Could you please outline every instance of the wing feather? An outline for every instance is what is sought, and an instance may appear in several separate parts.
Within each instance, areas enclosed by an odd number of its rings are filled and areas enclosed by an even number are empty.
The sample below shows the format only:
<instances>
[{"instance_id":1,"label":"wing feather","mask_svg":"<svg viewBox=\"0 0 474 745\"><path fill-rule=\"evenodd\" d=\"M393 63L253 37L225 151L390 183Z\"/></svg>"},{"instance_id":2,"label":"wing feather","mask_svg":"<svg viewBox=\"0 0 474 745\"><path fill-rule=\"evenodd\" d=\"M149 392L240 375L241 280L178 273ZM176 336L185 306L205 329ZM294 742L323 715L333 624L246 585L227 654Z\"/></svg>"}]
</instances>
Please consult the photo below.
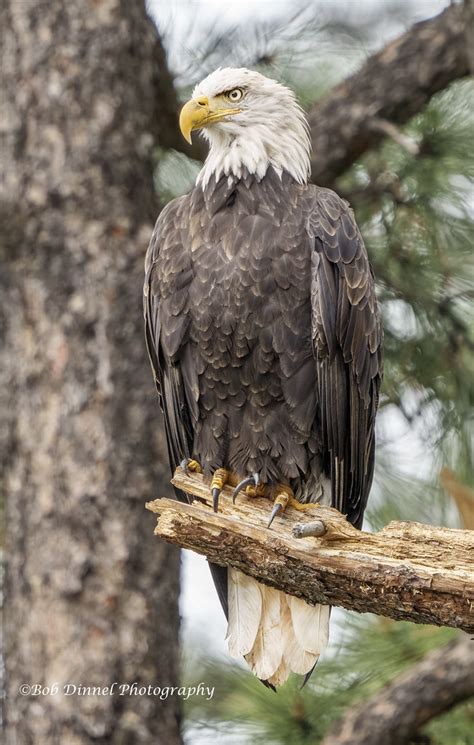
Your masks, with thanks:
<instances>
[{"instance_id":1,"label":"wing feather","mask_svg":"<svg viewBox=\"0 0 474 745\"><path fill-rule=\"evenodd\" d=\"M171 469L173 471L184 458L191 455L193 439L193 430L182 370L179 362L180 352L180 343L184 335L186 318L182 297L176 298L176 293L170 293L169 300L160 296L155 274L157 265L161 252L165 250L164 265L169 274L182 268L178 265L166 264L166 247L176 244L178 214L179 206L184 198L180 198L169 203L161 213L156 223L147 253L145 264L144 302L145 336L156 385L163 414ZM186 500L185 495L177 492L179 499Z\"/></svg>"},{"instance_id":2,"label":"wing feather","mask_svg":"<svg viewBox=\"0 0 474 745\"><path fill-rule=\"evenodd\" d=\"M374 456L374 425L382 373L382 329L375 295L373 277L366 250L352 213L347 203L330 190L313 187L309 206L308 229L314 243L311 286L313 347L318 367L318 396L320 407L322 445L324 452L323 462L328 463L332 484L332 504L345 514L356 526L360 527L373 476Z\"/></svg>"},{"instance_id":3,"label":"wing feather","mask_svg":"<svg viewBox=\"0 0 474 745\"><path fill-rule=\"evenodd\" d=\"M197 366L199 362L193 355L190 345L184 345L187 318L185 298L193 273L188 254L183 245L188 236L184 235L182 213L189 214L190 195L186 195L170 202L160 214L155 226L145 260L144 305L145 337L164 420L170 465L172 473L183 459L192 456L194 431L198 415L198 397ZM210 569L224 613L228 617L227 582L227 568L210 563ZM169 292L165 298L159 291L157 278L158 262L162 279L161 285ZM175 489L177 498L183 501L189 501L187 495ZM171 359L162 347L165 338L168 353L173 355ZM197 211L195 219L199 220L203 217Z\"/></svg>"}]
</instances>

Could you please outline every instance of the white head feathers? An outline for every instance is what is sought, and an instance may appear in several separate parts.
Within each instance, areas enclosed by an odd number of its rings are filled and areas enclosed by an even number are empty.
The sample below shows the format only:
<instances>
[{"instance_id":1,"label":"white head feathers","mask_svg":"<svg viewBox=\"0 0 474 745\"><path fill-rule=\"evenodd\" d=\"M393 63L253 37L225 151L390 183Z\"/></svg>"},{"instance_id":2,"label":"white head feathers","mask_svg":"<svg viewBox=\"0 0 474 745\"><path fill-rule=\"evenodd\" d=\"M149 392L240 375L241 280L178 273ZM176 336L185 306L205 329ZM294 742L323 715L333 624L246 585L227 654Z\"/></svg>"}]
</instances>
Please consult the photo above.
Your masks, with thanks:
<instances>
[{"instance_id":1,"label":"white head feathers","mask_svg":"<svg viewBox=\"0 0 474 745\"><path fill-rule=\"evenodd\" d=\"M280 174L286 170L298 183L306 183L310 172L310 140L306 118L292 91L281 84L258 73L244 68L219 68L196 86L193 92L193 100L205 96L210 100L226 92L239 88L243 93L238 105L239 112L206 126L202 131L210 146L209 154L197 180L204 188L213 174L218 179L223 175L240 177L245 170L262 179L270 165Z\"/></svg>"}]
</instances>

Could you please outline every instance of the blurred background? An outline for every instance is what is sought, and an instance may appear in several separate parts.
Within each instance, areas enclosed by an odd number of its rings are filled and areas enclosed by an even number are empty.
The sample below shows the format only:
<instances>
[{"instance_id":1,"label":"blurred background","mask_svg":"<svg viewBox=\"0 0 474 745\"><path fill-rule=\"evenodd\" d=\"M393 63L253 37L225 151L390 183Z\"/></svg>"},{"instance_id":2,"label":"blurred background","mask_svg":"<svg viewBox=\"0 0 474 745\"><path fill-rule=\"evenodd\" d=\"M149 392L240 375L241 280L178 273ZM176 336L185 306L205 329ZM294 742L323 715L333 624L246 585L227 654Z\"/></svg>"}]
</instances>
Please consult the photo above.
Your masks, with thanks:
<instances>
[{"instance_id":1,"label":"blurred background","mask_svg":"<svg viewBox=\"0 0 474 745\"><path fill-rule=\"evenodd\" d=\"M5 181L2 193L2 394L2 497L6 500L5 583L6 737L11 743L173 742L299 745L323 742L332 725L346 712L458 636L454 630L409 624L338 610L333 615L331 646L304 690L291 680L277 696L226 656L226 626L204 558L153 541L153 519L142 509L145 500L170 492L160 417L141 335L141 266L154 219L166 202L192 188L203 158L202 144L190 150L178 135L176 112L195 84L218 66L247 66L289 84L309 111L393 39L447 9L445 0L288 2L284 0L243 0L237 4L212 0L148 1L131 3L108 0L72 9L57 0L28 4L9 1L3 11L6 80L2 131L5 136ZM364 527L376 531L392 519L474 529L472 402L474 373L473 275L474 161L474 85L463 62L456 61L419 107L406 102L411 115L382 128L360 155L325 183L351 202L373 266L385 327L385 373L379 417L376 473ZM73 681L104 686L115 678L156 683L216 686L213 699L116 701L90 697L73 703L54 697L18 697L20 682ZM449 745L474 744L474 703L471 698L443 711L404 742ZM468 3L455 33L467 28Z\"/></svg>"}]
</instances>

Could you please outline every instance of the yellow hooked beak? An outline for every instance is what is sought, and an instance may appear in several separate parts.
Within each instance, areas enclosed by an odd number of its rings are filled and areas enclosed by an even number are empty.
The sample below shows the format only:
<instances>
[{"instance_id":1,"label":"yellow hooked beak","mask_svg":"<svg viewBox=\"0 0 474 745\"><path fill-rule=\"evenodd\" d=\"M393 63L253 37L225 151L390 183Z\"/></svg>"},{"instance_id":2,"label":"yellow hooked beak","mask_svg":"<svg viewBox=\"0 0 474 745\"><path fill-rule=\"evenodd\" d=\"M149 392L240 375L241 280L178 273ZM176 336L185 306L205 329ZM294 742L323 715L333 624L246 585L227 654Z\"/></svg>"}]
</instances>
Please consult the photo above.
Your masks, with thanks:
<instances>
[{"instance_id":1,"label":"yellow hooked beak","mask_svg":"<svg viewBox=\"0 0 474 745\"><path fill-rule=\"evenodd\" d=\"M189 144L192 144L191 132L223 119L228 116L240 113L240 109L234 108L230 108L217 99L212 99L211 103L207 96L203 96L189 101L183 106L180 114L179 123L181 132Z\"/></svg>"}]
</instances>

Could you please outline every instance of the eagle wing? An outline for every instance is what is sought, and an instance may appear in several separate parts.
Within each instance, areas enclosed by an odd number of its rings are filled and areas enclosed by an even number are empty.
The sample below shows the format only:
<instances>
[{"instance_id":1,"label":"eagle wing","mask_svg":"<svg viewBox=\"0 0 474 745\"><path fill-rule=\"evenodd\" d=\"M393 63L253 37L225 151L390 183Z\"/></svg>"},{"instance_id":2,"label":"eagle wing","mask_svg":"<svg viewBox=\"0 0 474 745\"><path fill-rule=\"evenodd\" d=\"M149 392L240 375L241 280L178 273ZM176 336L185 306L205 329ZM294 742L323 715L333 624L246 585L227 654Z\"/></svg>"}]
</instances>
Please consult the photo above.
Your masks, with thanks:
<instances>
[{"instance_id":1,"label":"eagle wing","mask_svg":"<svg viewBox=\"0 0 474 745\"><path fill-rule=\"evenodd\" d=\"M332 490L332 505L342 512L357 528L361 525L374 470L374 429L382 372L382 328L374 288L373 276L365 247L349 205L330 190L314 187L309 208L308 229L314 240L315 249L312 255L311 295L313 348L316 360L321 442L325 470L331 476Z\"/></svg>"},{"instance_id":2,"label":"eagle wing","mask_svg":"<svg viewBox=\"0 0 474 745\"><path fill-rule=\"evenodd\" d=\"M170 464L173 474L175 469L184 458L190 457L192 451L193 431L183 375L183 370L179 354L186 328L186 317L179 313L180 309L178 305L173 307L173 297L162 299L158 292L158 285L155 274L156 264L160 257L160 249L165 241L170 244L179 243L179 206L185 197L171 201L161 212L154 229L147 253L145 265L144 298L145 337L159 398L160 406L163 412ZM167 350L174 349L174 355L164 354L164 345ZM186 498L182 492L176 491L178 497L185 502ZM162 319L165 314L167 322L164 329ZM173 323L173 319L180 317L179 322ZM170 273L176 270L170 265ZM176 298L178 304L180 299Z\"/></svg>"},{"instance_id":3,"label":"eagle wing","mask_svg":"<svg viewBox=\"0 0 474 745\"><path fill-rule=\"evenodd\" d=\"M145 337L161 408L163 412L170 465L172 474L183 459L191 457L193 445L193 431L197 418L196 399L192 395L194 376L191 347L184 347L188 322L184 299L187 294L187 286L192 270L186 252L180 251L182 244L182 234L180 218L180 206L185 208L188 197L184 196L170 202L162 211L155 226L145 260L144 303ZM227 568L209 563L211 573L224 613L228 617L227 589L228 585ZM156 261L161 263L161 270L164 274L164 286L170 285L170 293L165 297L160 296L156 274ZM175 488L177 498L183 501L190 501L186 494ZM182 278L176 283L175 278L177 273ZM163 251L164 247L172 249Z\"/></svg>"}]
</instances>

